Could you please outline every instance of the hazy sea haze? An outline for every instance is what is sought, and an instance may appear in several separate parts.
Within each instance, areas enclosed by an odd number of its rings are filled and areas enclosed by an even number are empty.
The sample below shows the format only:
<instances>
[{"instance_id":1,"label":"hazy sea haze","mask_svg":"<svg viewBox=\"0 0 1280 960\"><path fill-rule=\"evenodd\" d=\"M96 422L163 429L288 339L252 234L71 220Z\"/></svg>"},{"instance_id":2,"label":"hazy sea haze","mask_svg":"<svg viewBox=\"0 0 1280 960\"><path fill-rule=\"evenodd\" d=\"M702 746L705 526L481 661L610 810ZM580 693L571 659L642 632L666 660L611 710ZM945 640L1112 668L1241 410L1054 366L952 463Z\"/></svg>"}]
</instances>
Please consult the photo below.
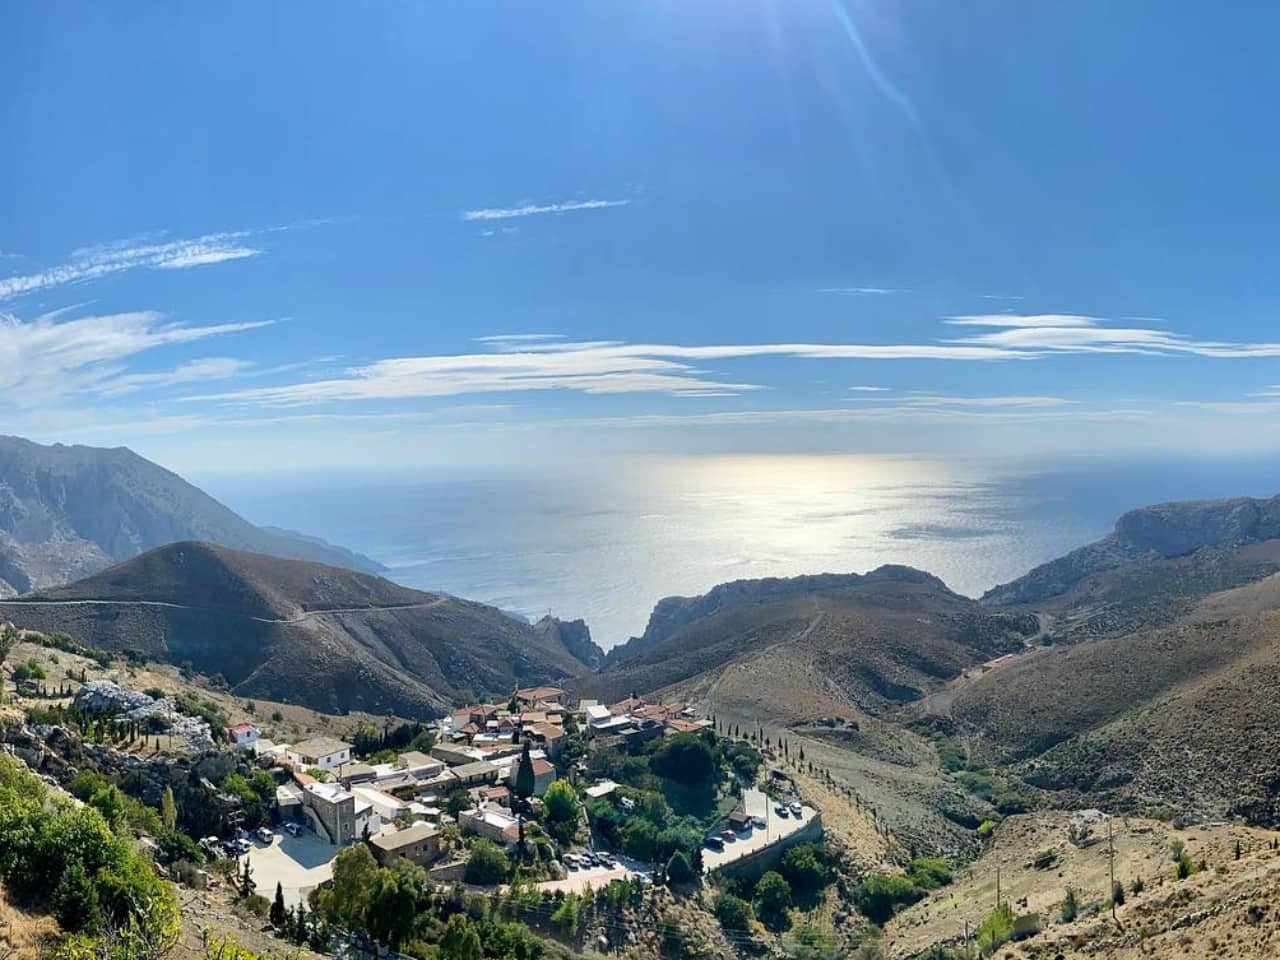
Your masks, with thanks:
<instances>
[{"instance_id":1,"label":"hazy sea haze","mask_svg":"<svg viewBox=\"0 0 1280 960\"><path fill-rule=\"evenodd\" d=\"M534 618L547 612L587 621L597 642L606 648L642 631L655 601L667 595L694 595L726 580L823 572L862 572L888 562L928 569L960 593L974 595L1108 532L1119 513L1137 506L1173 499L1272 494L1280 490L1280 463L1273 461L1026 464L1013 465L882 456L655 456L561 468L458 469L376 479L270 476L204 479L203 487L252 521L299 530L367 554L390 567L390 577L408 586L460 595Z\"/></svg>"}]
</instances>

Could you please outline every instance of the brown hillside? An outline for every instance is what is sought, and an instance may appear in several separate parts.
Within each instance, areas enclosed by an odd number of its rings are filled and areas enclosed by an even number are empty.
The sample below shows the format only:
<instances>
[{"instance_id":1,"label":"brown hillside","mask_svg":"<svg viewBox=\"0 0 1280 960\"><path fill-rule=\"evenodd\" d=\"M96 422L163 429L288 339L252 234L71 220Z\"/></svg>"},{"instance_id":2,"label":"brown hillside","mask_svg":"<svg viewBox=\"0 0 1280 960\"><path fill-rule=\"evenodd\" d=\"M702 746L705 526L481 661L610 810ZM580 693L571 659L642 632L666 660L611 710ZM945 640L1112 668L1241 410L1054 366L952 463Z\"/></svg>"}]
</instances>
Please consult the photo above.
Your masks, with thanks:
<instances>
[{"instance_id":1,"label":"brown hillside","mask_svg":"<svg viewBox=\"0 0 1280 960\"><path fill-rule=\"evenodd\" d=\"M504 696L517 684L554 681L582 670L582 664L558 641L490 607L450 597L414 591L373 576L324 565L244 553L203 543L180 543L162 547L81 582L18 601L0 602L0 616L30 628L68 633L84 643L192 665L203 674L222 674L239 694L296 702L333 713L356 709L407 716L435 715L456 701L488 694Z\"/></svg>"}]
</instances>

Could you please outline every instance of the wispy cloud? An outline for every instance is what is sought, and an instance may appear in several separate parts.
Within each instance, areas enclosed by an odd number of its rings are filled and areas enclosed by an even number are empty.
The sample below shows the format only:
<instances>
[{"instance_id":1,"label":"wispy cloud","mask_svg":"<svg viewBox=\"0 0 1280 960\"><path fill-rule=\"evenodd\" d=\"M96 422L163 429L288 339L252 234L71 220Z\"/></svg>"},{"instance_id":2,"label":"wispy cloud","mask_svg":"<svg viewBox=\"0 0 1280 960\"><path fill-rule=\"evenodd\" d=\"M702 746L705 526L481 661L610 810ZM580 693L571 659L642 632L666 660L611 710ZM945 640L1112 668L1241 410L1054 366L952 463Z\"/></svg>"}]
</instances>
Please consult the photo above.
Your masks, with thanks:
<instances>
[{"instance_id":1,"label":"wispy cloud","mask_svg":"<svg viewBox=\"0 0 1280 960\"><path fill-rule=\"evenodd\" d=\"M278 227L262 231L239 231L207 234L196 238L175 240L135 239L77 249L71 253L65 263L34 272L0 278L0 301L69 284L81 283L136 269L181 270L258 256L262 251L247 242L254 236L287 228Z\"/></svg>"},{"instance_id":2,"label":"wispy cloud","mask_svg":"<svg viewBox=\"0 0 1280 960\"><path fill-rule=\"evenodd\" d=\"M993 331L948 342L993 347L1015 351L1086 354L1091 353L1165 355L1185 354L1223 359L1269 357L1280 357L1280 342L1251 343L1200 339L1151 327L1126 327L1108 326L1105 319L1085 316L1052 314L1022 315L991 314L956 316L947 319L951 325L997 328Z\"/></svg>"},{"instance_id":3,"label":"wispy cloud","mask_svg":"<svg viewBox=\"0 0 1280 960\"><path fill-rule=\"evenodd\" d=\"M461 216L464 221L482 221L501 220L547 214L558 214L627 206L632 202L628 199L593 199L541 204L530 204L506 208L481 208L464 211Z\"/></svg>"},{"instance_id":4,"label":"wispy cloud","mask_svg":"<svg viewBox=\"0 0 1280 960\"><path fill-rule=\"evenodd\" d=\"M244 373L254 366L250 361L226 357L214 357L193 360L166 371L128 374L116 377L102 384L96 393L104 397L116 397L148 389L153 389L228 379Z\"/></svg>"},{"instance_id":5,"label":"wispy cloud","mask_svg":"<svg viewBox=\"0 0 1280 960\"><path fill-rule=\"evenodd\" d=\"M768 384L734 379L705 365L751 358L881 361L898 360L965 362L1028 361L1063 355L1134 354L1162 356L1195 355L1216 358L1280 356L1280 344L1207 341L1153 328L1113 327L1096 318L1063 314L1025 316L998 314L947 317L946 324L976 331L967 337L919 343L773 343L689 345L566 340L554 334L499 334L480 339L490 352L389 358L346 369L336 376L204 396L196 399L279 406L371 400L388 401L482 393L565 390L588 394L654 393L689 398L724 397L766 389ZM900 402L915 407L949 407L1018 406L1041 409L1069 404L1066 399L1033 395L998 398L941 398L928 394L907 394ZM864 385L851 390L871 394L884 391Z\"/></svg>"},{"instance_id":6,"label":"wispy cloud","mask_svg":"<svg viewBox=\"0 0 1280 960\"><path fill-rule=\"evenodd\" d=\"M1003 295L985 294L980 297L985 300L998 301L1021 301L1025 299L1025 297L1020 295Z\"/></svg>"},{"instance_id":7,"label":"wispy cloud","mask_svg":"<svg viewBox=\"0 0 1280 960\"><path fill-rule=\"evenodd\" d=\"M819 288L818 293L858 296L890 295L911 292L905 289L870 286L854 286L850 287L841 287Z\"/></svg>"},{"instance_id":8,"label":"wispy cloud","mask_svg":"<svg viewBox=\"0 0 1280 960\"><path fill-rule=\"evenodd\" d=\"M198 326L169 321L156 312L133 312L79 317L72 320L59 320L57 314L46 314L26 322L12 316L0 316L0 389L9 405L33 406L57 397L106 388L125 374L120 365L136 355L164 346L184 344L267 326L271 321L236 322Z\"/></svg>"},{"instance_id":9,"label":"wispy cloud","mask_svg":"<svg viewBox=\"0 0 1280 960\"><path fill-rule=\"evenodd\" d=\"M887 392L890 388L881 386L865 385L856 385L849 388L850 391L867 393L874 393Z\"/></svg>"}]
</instances>

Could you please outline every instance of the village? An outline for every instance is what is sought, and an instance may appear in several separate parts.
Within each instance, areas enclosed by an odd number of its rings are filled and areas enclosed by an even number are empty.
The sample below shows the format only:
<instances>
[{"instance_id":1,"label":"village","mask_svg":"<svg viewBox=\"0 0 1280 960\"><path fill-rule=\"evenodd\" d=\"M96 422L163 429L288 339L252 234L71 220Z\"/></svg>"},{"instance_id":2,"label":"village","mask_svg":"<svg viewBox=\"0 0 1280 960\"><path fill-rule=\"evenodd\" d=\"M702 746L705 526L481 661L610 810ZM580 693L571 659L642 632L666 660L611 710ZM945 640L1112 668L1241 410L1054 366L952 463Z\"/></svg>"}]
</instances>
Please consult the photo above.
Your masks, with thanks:
<instances>
[{"instance_id":1,"label":"village","mask_svg":"<svg viewBox=\"0 0 1280 960\"><path fill-rule=\"evenodd\" d=\"M507 703L480 704L456 710L432 725L421 749L380 750L363 757L355 744L323 735L293 743L273 742L255 724L243 723L227 727L229 744L278 776L273 825L223 840L208 838L210 847L250 864L258 889L269 892L278 885L287 906L304 903L313 891L331 881L334 858L348 845L364 841L382 867L403 859L424 868L432 880L484 886L484 877L471 868L478 840L510 853L532 835L541 854L523 872L544 889L580 893L623 879L641 883L662 882L670 854L666 849L644 850L641 845L607 842L621 833L593 822L593 811L607 820L615 810L624 830L636 804L628 788L610 778L592 776L595 758L635 755L662 738L705 736L714 740L713 722L682 703L651 703L634 696L613 705L585 699L573 703L563 689L541 686L515 690ZM751 783L737 784L728 797L720 797L712 821L694 840L699 850L685 853L709 873L782 851L789 844L821 838L821 817L796 797L775 800ZM574 819L571 824L553 823L567 805ZM548 811L548 791L560 796L555 812Z\"/></svg>"}]
</instances>

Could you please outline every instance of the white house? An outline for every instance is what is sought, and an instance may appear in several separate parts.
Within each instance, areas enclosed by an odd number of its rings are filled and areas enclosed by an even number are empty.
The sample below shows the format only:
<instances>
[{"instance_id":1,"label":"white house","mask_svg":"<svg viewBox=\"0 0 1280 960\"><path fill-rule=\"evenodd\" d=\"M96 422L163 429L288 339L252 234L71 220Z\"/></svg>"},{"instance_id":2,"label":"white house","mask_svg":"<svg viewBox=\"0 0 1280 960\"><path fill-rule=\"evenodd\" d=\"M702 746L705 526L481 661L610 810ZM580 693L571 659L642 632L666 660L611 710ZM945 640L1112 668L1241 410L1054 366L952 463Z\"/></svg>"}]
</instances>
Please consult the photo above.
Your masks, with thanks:
<instances>
[{"instance_id":1,"label":"white house","mask_svg":"<svg viewBox=\"0 0 1280 960\"><path fill-rule=\"evenodd\" d=\"M261 730L252 724L242 723L227 727L228 741L235 747L241 749L252 749L261 736Z\"/></svg>"},{"instance_id":2,"label":"white house","mask_svg":"<svg viewBox=\"0 0 1280 960\"><path fill-rule=\"evenodd\" d=\"M287 751L288 759L297 765L324 770L331 770L351 760L351 745L329 737L316 737L296 744Z\"/></svg>"},{"instance_id":3,"label":"white house","mask_svg":"<svg viewBox=\"0 0 1280 960\"><path fill-rule=\"evenodd\" d=\"M586 718L588 727L596 729L606 725L612 718L612 714L607 706L600 704L596 704L586 709Z\"/></svg>"}]
</instances>

